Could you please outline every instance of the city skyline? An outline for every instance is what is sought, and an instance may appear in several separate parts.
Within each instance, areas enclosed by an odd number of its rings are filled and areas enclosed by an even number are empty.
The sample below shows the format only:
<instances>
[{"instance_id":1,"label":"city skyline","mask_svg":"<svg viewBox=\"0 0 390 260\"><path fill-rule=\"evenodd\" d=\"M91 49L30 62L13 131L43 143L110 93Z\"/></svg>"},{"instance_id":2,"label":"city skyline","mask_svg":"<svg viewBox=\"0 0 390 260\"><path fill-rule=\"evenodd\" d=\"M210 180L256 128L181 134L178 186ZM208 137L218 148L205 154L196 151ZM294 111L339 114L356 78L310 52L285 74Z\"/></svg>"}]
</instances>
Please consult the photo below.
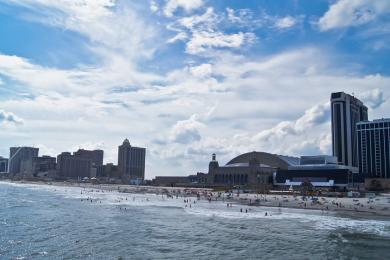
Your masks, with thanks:
<instances>
[{"instance_id":1,"label":"city skyline","mask_svg":"<svg viewBox=\"0 0 390 260\"><path fill-rule=\"evenodd\" d=\"M8 148L12 146L38 146L41 154L56 156L64 151L75 151L79 148L104 150L104 163L117 162L117 147L127 136L131 144L147 148L146 179L159 175L180 175L193 173L194 169L205 170L205 163L214 151L221 162L252 150L291 155L332 154L329 93L342 91L353 94L369 107L369 120L385 117L389 108L389 61L385 59L389 53L388 19L389 5L386 1L359 1L351 4L346 1L320 1L315 5L293 1L281 4L285 8L278 8L276 3L252 1L226 2L194 0L180 1L76 1L72 4L61 1L6 0L0 4L0 33L8 36L0 42L0 156L8 157ZM353 16L360 12L367 16Z\"/></svg>"}]
</instances>

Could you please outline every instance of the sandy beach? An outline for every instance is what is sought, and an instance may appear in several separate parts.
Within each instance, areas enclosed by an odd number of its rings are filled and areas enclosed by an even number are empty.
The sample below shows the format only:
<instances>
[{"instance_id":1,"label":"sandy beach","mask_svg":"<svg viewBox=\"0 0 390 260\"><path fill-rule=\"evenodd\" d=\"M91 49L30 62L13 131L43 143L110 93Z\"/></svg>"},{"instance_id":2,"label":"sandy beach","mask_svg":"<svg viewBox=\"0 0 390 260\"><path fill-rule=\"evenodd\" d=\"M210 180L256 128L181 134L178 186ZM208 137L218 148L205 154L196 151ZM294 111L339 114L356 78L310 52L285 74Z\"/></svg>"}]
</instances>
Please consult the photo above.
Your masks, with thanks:
<instances>
[{"instance_id":1,"label":"sandy beach","mask_svg":"<svg viewBox=\"0 0 390 260\"><path fill-rule=\"evenodd\" d=\"M230 204L246 206L291 208L296 209L318 210L324 212L335 212L351 216L362 217L378 216L383 217L390 217L390 194L383 194L379 195L374 198L347 198L321 197L317 196L313 197L308 197L288 195L264 194L238 193L230 193L218 192L205 188L164 187L158 186L137 186L129 185L107 184L76 183L64 182L29 182L21 181L15 183L24 183L40 185L60 186L79 187L91 193L103 191L117 191L125 193L147 193L158 194L169 198L178 197L182 198L191 197L198 197L196 199L207 200L211 203L214 201L225 201L228 207Z\"/></svg>"}]
</instances>

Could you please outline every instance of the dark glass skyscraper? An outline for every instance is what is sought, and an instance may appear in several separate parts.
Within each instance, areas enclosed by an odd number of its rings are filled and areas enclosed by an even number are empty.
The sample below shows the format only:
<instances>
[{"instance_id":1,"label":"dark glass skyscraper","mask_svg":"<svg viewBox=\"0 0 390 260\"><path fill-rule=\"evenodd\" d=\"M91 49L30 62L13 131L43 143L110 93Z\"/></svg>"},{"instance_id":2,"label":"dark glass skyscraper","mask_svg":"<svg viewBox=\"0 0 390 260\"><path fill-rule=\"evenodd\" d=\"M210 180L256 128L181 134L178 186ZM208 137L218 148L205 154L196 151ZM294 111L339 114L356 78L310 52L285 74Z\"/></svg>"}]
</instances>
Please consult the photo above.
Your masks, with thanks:
<instances>
[{"instance_id":1,"label":"dark glass skyscraper","mask_svg":"<svg viewBox=\"0 0 390 260\"><path fill-rule=\"evenodd\" d=\"M331 114L332 118L331 122L332 126L332 145L333 155L338 158L338 163L341 164L354 167L358 167L357 145L356 124L361 121L368 121L368 109L360 100L350 95L343 92L331 93Z\"/></svg>"},{"instance_id":2,"label":"dark glass skyscraper","mask_svg":"<svg viewBox=\"0 0 390 260\"><path fill-rule=\"evenodd\" d=\"M146 149L138 147L131 146L129 140L125 139L122 145L118 146L118 166L119 170L124 178L128 180L144 180L145 174L145 159Z\"/></svg>"},{"instance_id":3,"label":"dark glass skyscraper","mask_svg":"<svg viewBox=\"0 0 390 260\"><path fill-rule=\"evenodd\" d=\"M381 119L379 120L375 120L371 122L361 122L357 124L357 133L359 161L359 171L365 178L390 178L390 119Z\"/></svg>"}]
</instances>

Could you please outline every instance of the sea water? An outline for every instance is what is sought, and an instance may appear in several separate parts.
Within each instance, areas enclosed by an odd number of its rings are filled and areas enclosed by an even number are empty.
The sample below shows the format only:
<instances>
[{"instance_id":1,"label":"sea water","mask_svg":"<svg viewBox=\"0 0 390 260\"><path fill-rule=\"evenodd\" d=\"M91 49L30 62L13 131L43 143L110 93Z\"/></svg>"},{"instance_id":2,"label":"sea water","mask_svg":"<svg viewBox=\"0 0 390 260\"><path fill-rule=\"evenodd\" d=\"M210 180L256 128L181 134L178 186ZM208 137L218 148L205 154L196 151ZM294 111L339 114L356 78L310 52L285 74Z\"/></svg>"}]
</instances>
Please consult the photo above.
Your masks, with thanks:
<instances>
[{"instance_id":1,"label":"sea water","mask_svg":"<svg viewBox=\"0 0 390 260\"><path fill-rule=\"evenodd\" d=\"M71 187L0 182L0 259L390 259L390 219L382 218L369 219L365 218L352 218L332 213L310 210L269 208L265 207L250 207L236 204L228 208L225 203L191 198L191 207L180 197L167 198L166 196L151 194L130 194Z\"/></svg>"}]
</instances>

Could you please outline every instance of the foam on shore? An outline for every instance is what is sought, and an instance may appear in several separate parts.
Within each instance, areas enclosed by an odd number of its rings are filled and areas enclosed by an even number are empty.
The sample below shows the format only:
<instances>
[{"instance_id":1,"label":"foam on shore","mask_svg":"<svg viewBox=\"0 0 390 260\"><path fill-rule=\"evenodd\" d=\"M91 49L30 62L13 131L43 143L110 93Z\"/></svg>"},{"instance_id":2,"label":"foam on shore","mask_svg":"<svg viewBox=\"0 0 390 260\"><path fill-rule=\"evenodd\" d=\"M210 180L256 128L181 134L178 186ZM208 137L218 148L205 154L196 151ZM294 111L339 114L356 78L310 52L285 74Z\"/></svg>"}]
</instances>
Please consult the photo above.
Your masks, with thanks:
<instances>
[{"instance_id":1,"label":"foam on shore","mask_svg":"<svg viewBox=\"0 0 390 260\"><path fill-rule=\"evenodd\" d=\"M67 199L72 199L85 200L90 199L103 205L112 205L118 207L126 207L130 209L132 207L163 207L175 209L182 209L185 213L208 218L225 218L241 220L256 220L269 221L288 220L300 222L310 222L315 229L330 230L343 229L347 232L352 231L388 237L390 237L390 221L384 220L357 219L337 216L334 212L322 212L318 210L300 209L280 208L261 206L250 206L235 204L231 207L226 207L226 202L218 201L197 200L194 196L185 198L191 200L191 203L184 203L183 198L169 198L165 195L160 195L149 193L121 193L114 189L112 191L100 190L98 186L94 188L89 187L87 188L75 186L60 186L39 184L0 182L0 185L7 185L11 187L50 192ZM30 201L26 199L27 204ZM243 208L243 212L239 211ZM248 209L248 213L244 212Z\"/></svg>"}]
</instances>

